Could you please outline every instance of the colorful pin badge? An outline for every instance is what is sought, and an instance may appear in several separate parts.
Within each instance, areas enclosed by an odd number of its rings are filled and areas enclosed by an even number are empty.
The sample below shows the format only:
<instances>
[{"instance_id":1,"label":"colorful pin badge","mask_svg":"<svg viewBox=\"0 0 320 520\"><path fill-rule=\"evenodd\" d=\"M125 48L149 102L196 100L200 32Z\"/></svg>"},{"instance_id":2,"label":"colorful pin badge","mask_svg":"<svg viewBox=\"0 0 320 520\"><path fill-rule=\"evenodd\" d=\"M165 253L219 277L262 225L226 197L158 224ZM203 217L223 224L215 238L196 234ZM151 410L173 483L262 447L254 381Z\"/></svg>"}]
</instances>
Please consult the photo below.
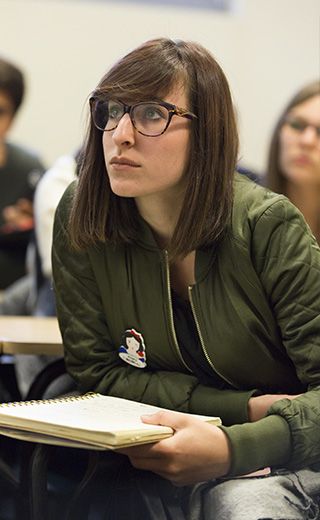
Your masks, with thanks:
<instances>
[{"instance_id":1,"label":"colorful pin badge","mask_svg":"<svg viewBox=\"0 0 320 520\"><path fill-rule=\"evenodd\" d=\"M138 368L145 368L147 365L146 360L146 356L144 340L142 334L138 332L132 328L125 331L122 337L122 342L119 348L119 357L127 363Z\"/></svg>"}]
</instances>

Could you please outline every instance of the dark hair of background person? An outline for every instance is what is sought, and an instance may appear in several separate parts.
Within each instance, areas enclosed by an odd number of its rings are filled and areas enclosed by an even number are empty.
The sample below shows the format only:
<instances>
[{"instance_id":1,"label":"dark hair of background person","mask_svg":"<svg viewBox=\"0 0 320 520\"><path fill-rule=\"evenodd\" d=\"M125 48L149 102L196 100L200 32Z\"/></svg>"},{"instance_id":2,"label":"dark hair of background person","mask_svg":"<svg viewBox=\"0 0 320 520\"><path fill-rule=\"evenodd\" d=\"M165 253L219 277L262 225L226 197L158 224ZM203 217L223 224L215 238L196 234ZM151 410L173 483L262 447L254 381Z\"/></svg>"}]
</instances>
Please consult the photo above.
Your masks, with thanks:
<instances>
[{"instance_id":1,"label":"dark hair of background person","mask_svg":"<svg viewBox=\"0 0 320 520\"><path fill-rule=\"evenodd\" d=\"M191 122L190 150L186 168L187 185L183 207L168 251L172 258L186 254L195 249L213 244L220 240L225 232L230 218L233 199L233 181L238 152L238 136L233 105L227 80L220 66L209 52L198 43L161 38L146 42L122 58L104 76L92 95L103 98L110 96L126 103L162 99L176 87L185 87L189 106L183 108L193 112L198 117ZM104 160L102 142L102 131L98 130L90 119L82 156L79 181L70 217L70 232L71 244L76 248L80 249L106 239L116 244L135 242L138 236L138 213L133 199L116 196L111 190Z\"/></svg>"},{"instance_id":2,"label":"dark hair of background person","mask_svg":"<svg viewBox=\"0 0 320 520\"><path fill-rule=\"evenodd\" d=\"M316 80L306 85L297 92L284 109L277 122L273 132L270 145L268 158L266 176L265 174L264 184L273 191L287 195L287 182L286 177L281 170L280 163L280 143L279 141L280 131L284 123L289 112L295 107L319 94L320 94L320 81Z\"/></svg>"},{"instance_id":3,"label":"dark hair of background person","mask_svg":"<svg viewBox=\"0 0 320 520\"><path fill-rule=\"evenodd\" d=\"M6 94L12 101L14 109L14 114L16 113L20 106L23 100L25 89L25 83L23 74L19 68L18 68L12 63L1 57L0 58L0 91L6 92Z\"/></svg>"}]
</instances>

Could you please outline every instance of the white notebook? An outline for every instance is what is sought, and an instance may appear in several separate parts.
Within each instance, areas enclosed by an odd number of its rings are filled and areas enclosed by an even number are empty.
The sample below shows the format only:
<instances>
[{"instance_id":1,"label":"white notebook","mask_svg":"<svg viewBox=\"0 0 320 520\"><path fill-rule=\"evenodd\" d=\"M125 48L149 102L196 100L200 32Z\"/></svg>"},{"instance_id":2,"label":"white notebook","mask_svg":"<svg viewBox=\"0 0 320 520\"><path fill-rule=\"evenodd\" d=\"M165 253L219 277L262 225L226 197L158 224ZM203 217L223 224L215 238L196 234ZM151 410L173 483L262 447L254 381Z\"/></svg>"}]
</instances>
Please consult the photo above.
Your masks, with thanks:
<instances>
[{"instance_id":1,"label":"white notebook","mask_svg":"<svg viewBox=\"0 0 320 520\"><path fill-rule=\"evenodd\" d=\"M106 396L96 393L89 393L79 396L72 396L54 399L16 402L0 404L0 434L28 441L74 447L97 449L115 449L128 446L153 442L171 436L174 432L170 427L146 424L141 421L141 415L154 413L162 409L158 407L116 397ZM222 424L219 417L194 416L216 425Z\"/></svg>"}]
</instances>

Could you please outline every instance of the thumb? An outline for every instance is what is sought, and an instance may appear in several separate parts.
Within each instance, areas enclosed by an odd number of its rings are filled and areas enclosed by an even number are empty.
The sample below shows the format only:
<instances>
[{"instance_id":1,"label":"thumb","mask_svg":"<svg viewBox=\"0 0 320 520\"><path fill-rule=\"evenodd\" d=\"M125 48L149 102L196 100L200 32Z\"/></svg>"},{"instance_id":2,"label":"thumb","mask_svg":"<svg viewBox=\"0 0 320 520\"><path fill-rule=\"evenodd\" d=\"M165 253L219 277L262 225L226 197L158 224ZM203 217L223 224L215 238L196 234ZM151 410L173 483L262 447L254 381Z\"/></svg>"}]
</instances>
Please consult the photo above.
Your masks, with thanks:
<instances>
[{"instance_id":1,"label":"thumb","mask_svg":"<svg viewBox=\"0 0 320 520\"><path fill-rule=\"evenodd\" d=\"M188 415L180 412L170 411L159 411L154 414L146 415L141 416L141 419L144 423L157 425L166 426L170 427L175 430L178 430L186 426L189 420Z\"/></svg>"}]
</instances>

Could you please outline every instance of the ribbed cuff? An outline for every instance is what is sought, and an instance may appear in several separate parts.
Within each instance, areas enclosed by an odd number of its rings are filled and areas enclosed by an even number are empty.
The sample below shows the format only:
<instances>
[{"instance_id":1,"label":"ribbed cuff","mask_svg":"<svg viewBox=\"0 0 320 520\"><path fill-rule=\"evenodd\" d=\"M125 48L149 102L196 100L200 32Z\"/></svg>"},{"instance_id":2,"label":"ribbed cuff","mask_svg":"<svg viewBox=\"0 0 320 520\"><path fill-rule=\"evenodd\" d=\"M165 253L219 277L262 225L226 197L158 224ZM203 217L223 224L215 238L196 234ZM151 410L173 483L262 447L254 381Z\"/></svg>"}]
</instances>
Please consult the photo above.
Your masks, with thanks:
<instances>
[{"instance_id":1,"label":"ribbed cuff","mask_svg":"<svg viewBox=\"0 0 320 520\"><path fill-rule=\"evenodd\" d=\"M273 415L262 419L256 422L237 425L227 427L223 426L219 427L225 432L229 440L231 448L232 465L228 476L235 476L245 474L267 466L274 467L283 466L290 459L291 451L291 437L289 427L287 423L282 417Z\"/></svg>"},{"instance_id":2,"label":"ribbed cuff","mask_svg":"<svg viewBox=\"0 0 320 520\"><path fill-rule=\"evenodd\" d=\"M256 394L256 390L245 391L231 390L217 390L211 387L202 385L195 388L191 396L189 413L194 413L212 416L218 416L222 419L222 424L226 426L246 422L248 421L248 402L251 397Z\"/></svg>"}]
</instances>

